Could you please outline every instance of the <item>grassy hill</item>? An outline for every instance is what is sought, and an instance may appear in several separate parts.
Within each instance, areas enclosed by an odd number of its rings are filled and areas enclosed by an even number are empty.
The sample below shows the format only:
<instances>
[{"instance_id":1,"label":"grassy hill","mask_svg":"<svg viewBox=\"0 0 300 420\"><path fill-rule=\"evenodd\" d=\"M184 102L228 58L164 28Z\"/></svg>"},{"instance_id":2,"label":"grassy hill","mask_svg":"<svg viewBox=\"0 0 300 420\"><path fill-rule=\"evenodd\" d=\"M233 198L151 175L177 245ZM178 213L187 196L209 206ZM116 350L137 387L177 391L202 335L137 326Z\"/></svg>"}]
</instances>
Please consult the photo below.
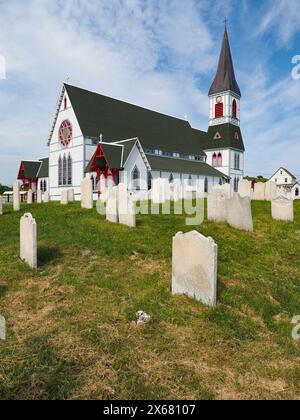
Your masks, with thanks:
<instances>
[{"instance_id":1,"label":"grassy hill","mask_svg":"<svg viewBox=\"0 0 300 420\"><path fill-rule=\"evenodd\" d=\"M295 203L296 219L294 224L271 221L270 202L253 202L255 233L239 232L224 224L206 222L197 229L206 236L213 236L219 247L218 288L218 306L212 309L186 297L172 297L170 293L171 277L171 252L172 236L179 231L189 231L183 216L138 216L138 229L131 230L125 227L109 224L94 211L80 210L78 203L63 207L58 204L24 206L21 213L15 215L8 207L4 216L0 217L0 314L6 317L8 328L7 342L0 342L0 399L78 398L115 399L177 399L274 398L279 399L300 398L300 342L293 341L291 335L293 316L300 314L300 202ZM31 211L38 223L39 269L35 273L19 260L19 221L21 214ZM136 311L142 309L152 316L152 324L139 328L132 324Z\"/></svg>"}]
</instances>

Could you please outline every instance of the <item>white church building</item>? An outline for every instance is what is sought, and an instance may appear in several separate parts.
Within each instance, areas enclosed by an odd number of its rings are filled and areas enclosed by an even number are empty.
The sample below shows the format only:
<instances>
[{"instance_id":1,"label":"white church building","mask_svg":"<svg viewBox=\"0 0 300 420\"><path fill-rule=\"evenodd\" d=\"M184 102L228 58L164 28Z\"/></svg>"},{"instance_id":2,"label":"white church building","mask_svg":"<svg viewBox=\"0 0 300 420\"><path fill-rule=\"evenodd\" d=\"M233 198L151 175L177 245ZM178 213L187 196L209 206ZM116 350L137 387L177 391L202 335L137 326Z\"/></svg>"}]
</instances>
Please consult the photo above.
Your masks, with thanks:
<instances>
[{"instance_id":1,"label":"white church building","mask_svg":"<svg viewBox=\"0 0 300 420\"><path fill-rule=\"evenodd\" d=\"M49 158L34 162L21 162L18 179L23 181L24 188L29 186L48 191L52 200L59 200L63 189L74 189L76 199L80 199L80 183L84 177L91 177L96 197L105 187L124 182L131 192L148 191L151 187L153 179L160 178L195 186L205 195L216 184L231 183L233 189L237 192L239 181L244 177L244 154L245 150L240 125L240 107L241 93L236 80L227 29L225 29L224 37L217 72L209 93L209 131L202 131L191 127L188 121L169 116L114 99L67 84L63 84L48 141Z\"/></svg>"}]
</instances>

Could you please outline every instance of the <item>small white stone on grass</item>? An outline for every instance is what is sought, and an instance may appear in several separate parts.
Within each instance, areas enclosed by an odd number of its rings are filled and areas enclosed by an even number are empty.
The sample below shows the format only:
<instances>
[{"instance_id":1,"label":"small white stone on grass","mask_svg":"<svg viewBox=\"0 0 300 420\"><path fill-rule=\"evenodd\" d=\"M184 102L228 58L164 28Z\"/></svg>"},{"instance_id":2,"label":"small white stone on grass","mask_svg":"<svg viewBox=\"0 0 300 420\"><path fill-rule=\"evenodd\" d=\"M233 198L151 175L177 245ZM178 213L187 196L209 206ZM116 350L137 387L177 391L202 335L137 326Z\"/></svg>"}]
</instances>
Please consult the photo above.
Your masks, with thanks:
<instances>
[{"instance_id":1,"label":"small white stone on grass","mask_svg":"<svg viewBox=\"0 0 300 420\"><path fill-rule=\"evenodd\" d=\"M81 183L80 187L81 191L81 207L85 209L92 209L93 207L93 187L92 182L90 178L84 178Z\"/></svg>"},{"instance_id":2,"label":"small white stone on grass","mask_svg":"<svg viewBox=\"0 0 300 420\"><path fill-rule=\"evenodd\" d=\"M70 203L74 202L75 198L74 197L74 189L69 189L68 192L68 202Z\"/></svg>"},{"instance_id":3,"label":"small white stone on grass","mask_svg":"<svg viewBox=\"0 0 300 420\"><path fill-rule=\"evenodd\" d=\"M251 201L249 197L241 198L238 193L234 193L232 198L227 200L227 223L231 226L237 229L248 231L253 231L253 221L252 216Z\"/></svg>"},{"instance_id":4,"label":"small white stone on grass","mask_svg":"<svg viewBox=\"0 0 300 420\"><path fill-rule=\"evenodd\" d=\"M44 203L49 203L50 200L49 193L47 190L44 194Z\"/></svg>"},{"instance_id":5,"label":"small white stone on grass","mask_svg":"<svg viewBox=\"0 0 300 420\"><path fill-rule=\"evenodd\" d=\"M275 220L288 221L293 222L294 220L294 203L292 199L291 200L286 198L282 196L281 196L279 197L278 197L272 201L272 218Z\"/></svg>"},{"instance_id":6,"label":"small white stone on grass","mask_svg":"<svg viewBox=\"0 0 300 420\"><path fill-rule=\"evenodd\" d=\"M208 220L212 221L221 222L225 222L227 219L227 215L226 200L227 196L225 191L225 194L223 189L219 186L216 187L215 186L209 195L208 194L207 200L208 216Z\"/></svg>"},{"instance_id":7,"label":"small white stone on grass","mask_svg":"<svg viewBox=\"0 0 300 420\"><path fill-rule=\"evenodd\" d=\"M118 200L117 195L118 197L118 191L116 186L115 188L114 188L108 192L108 196L106 204L106 220L112 223L117 223L119 222L118 209Z\"/></svg>"},{"instance_id":8,"label":"small white stone on grass","mask_svg":"<svg viewBox=\"0 0 300 420\"><path fill-rule=\"evenodd\" d=\"M212 306L216 305L217 299L217 261L218 247L212 238L206 237L195 231L184 234L180 232L173 239L172 285L172 293L175 295L187 295L200 301L208 305Z\"/></svg>"},{"instance_id":9,"label":"small white stone on grass","mask_svg":"<svg viewBox=\"0 0 300 420\"><path fill-rule=\"evenodd\" d=\"M30 213L26 213L21 219L20 224L20 258L28 264L32 268L37 268L37 226L35 220Z\"/></svg>"},{"instance_id":10,"label":"small white stone on grass","mask_svg":"<svg viewBox=\"0 0 300 420\"><path fill-rule=\"evenodd\" d=\"M252 185L251 181L245 180L240 180L238 187L238 191L239 195L243 198L245 197L252 198L253 194Z\"/></svg>"},{"instance_id":11,"label":"small white stone on grass","mask_svg":"<svg viewBox=\"0 0 300 420\"><path fill-rule=\"evenodd\" d=\"M33 200L33 195L32 190L28 190L27 195L27 204L30 204L28 205L32 204Z\"/></svg>"},{"instance_id":12,"label":"small white stone on grass","mask_svg":"<svg viewBox=\"0 0 300 420\"><path fill-rule=\"evenodd\" d=\"M41 190L37 190L37 203L40 204L42 203L42 192Z\"/></svg>"},{"instance_id":13,"label":"small white stone on grass","mask_svg":"<svg viewBox=\"0 0 300 420\"><path fill-rule=\"evenodd\" d=\"M3 198L0 194L0 215L3 215Z\"/></svg>"},{"instance_id":14,"label":"small white stone on grass","mask_svg":"<svg viewBox=\"0 0 300 420\"><path fill-rule=\"evenodd\" d=\"M69 201L68 198L69 200L69 195L68 190L63 190L61 194L61 204L64 205L68 205Z\"/></svg>"},{"instance_id":15,"label":"small white stone on grass","mask_svg":"<svg viewBox=\"0 0 300 420\"><path fill-rule=\"evenodd\" d=\"M16 211L20 211L20 189L19 182L16 181L13 185L13 210Z\"/></svg>"},{"instance_id":16,"label":"small white stone on grass","mask_svg":"<svg viewBox=\"0 0 300 420\"><path fill-rule=\"evenodd\" d=\"M259 183L255 183L254 188L253 196L253 200L259 200L263 201L266 199L265 194L265 192L266 184L261 182L257 182Z\"/></svg>"}]
</instances>

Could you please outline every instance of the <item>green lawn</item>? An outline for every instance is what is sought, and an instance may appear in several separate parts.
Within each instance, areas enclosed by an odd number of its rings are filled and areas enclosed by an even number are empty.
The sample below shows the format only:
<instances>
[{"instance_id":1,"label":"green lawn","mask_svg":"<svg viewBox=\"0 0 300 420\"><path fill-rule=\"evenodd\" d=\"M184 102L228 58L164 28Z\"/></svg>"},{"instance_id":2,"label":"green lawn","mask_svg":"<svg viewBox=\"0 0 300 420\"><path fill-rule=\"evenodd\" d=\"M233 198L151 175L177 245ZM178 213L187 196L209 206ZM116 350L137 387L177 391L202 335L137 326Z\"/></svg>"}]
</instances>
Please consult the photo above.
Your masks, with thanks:
<instances>
[{"instance_id":1,"label":"green lawn","mask_svg":"<svg viewBox=\"0 0 300 420\"><path fill-rule=\"evenodd\" d=\"M253 202L255 233L248 233L235 230L226 225L207 222L197 228L204 235L213 237L219 246L218 289L218 306L212 309L186 297L172 297L170 293L171 279L171 254L172 236L179 231L189 231L183 216L139 216L137 230L107 223L96 211L81 210L78 203L63 207L58 204L24 206L18 215L6 207L4 216L0 216L0 314L6 317L8 328L7 341L0 341L0 399L201 399L250 398L277 399L300 398L300 343L291 338L291 319L300 312L300 202L295 203L296 219L295 224L271 221L270 202ZM37 220L38 228L39 268L36 273L19 260L19 218L29 210ZM136 311L141 309L152 315L152 323L144 327L137 327L132 324Z\"/></svg>"}]
</instances>

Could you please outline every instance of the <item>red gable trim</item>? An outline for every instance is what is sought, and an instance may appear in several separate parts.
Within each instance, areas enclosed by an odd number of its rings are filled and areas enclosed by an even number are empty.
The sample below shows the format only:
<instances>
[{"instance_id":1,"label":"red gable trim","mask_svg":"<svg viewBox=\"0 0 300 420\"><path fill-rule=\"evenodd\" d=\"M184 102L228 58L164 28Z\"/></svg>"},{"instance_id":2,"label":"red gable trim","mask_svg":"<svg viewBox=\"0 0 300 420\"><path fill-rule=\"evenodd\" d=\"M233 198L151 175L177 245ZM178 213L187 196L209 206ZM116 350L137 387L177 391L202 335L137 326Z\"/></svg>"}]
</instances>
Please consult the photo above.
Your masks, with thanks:
<instances>
[{"instance_id":1,"label":"red gable trim","mask_svg":"<svg viewBox=\"0 0 300 420\"><path fill-rule=\"evenodd\" d=\"M100 169L96 167L96 160L99 159L103 158L105 160L106 164L106 168L105 172L106 172L110 171L110 167L106 156L100 143L97 147L95 154L94 154L91 166L91 170L92 172L96 172Z\"/></svg>"}]
</instances>

